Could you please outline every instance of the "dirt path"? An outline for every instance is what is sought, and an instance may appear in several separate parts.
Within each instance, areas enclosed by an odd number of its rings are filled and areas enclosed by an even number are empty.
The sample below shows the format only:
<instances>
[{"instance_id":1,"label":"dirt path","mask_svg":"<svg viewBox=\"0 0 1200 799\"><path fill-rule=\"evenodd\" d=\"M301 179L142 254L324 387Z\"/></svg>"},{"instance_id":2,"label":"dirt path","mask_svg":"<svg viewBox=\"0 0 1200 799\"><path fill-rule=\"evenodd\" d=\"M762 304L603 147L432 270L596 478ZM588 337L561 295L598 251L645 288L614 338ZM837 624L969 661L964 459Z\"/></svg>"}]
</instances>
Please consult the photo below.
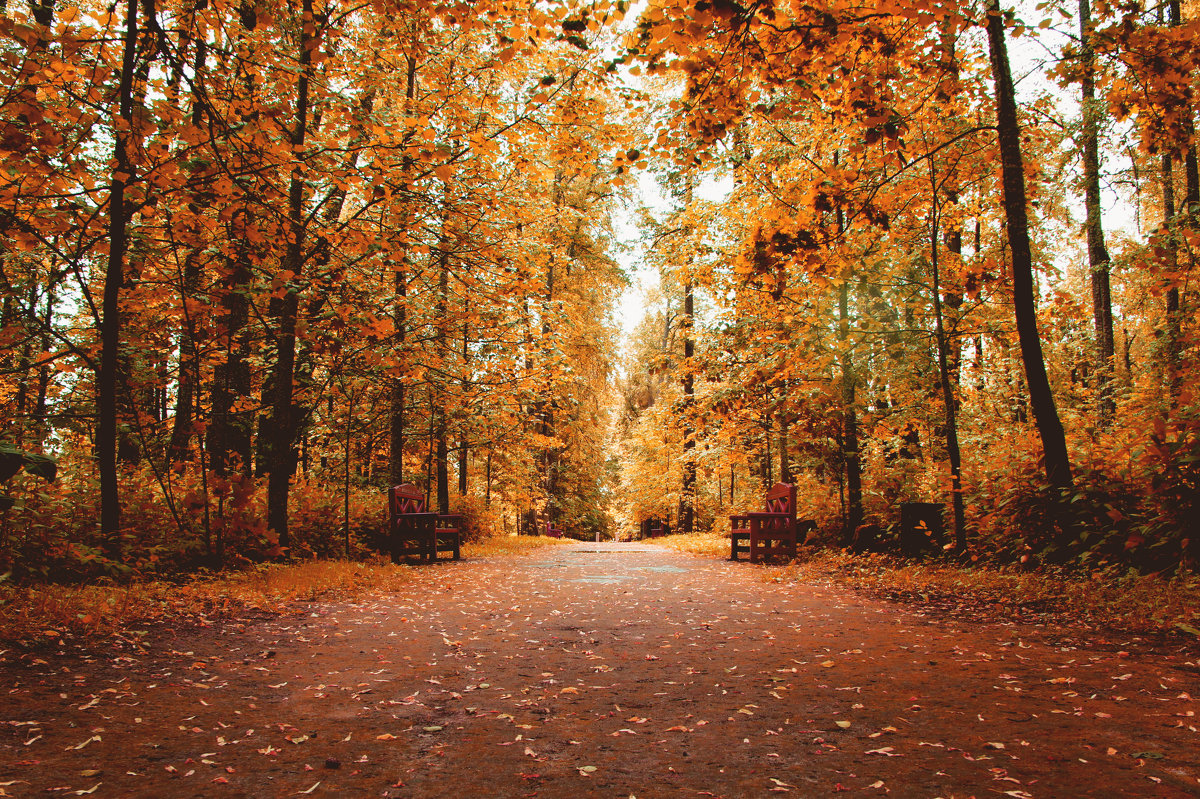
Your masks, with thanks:
<instances>
[{"instance_id":1,"label":"dirt path","mask_svg":"<svg viewBox=\"0 0 1200 799\"><path fill-rule=\"evenodd\" d=\"M837 792L908 797L1200 797L1200 720L1195 715L1200 673L1195 657L1149 651L1137 641L1094 646L1074 641L1069 631L930 619L904 608L833 589L764 583L757 567L692 558L647 545L573 544L527 555L426 566L404 592L356 604L314 604L295 615L188 630L149 632L145 653L109 649L82 655L3 656L0 675L0 796L191 797L758 797L774 792L823 797Z\"/></svg>"}]
</instances>

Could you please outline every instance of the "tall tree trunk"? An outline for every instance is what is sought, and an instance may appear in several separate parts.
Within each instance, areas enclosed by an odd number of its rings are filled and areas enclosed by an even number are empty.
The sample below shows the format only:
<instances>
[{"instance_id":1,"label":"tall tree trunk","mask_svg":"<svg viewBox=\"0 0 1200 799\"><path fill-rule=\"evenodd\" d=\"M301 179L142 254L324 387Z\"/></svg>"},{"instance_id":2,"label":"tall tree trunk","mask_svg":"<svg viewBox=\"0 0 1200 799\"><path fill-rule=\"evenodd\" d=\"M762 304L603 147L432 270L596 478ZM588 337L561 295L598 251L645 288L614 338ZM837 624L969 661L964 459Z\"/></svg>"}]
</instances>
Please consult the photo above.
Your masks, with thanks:
<instances>
[{"instance_id":1,"label":"tall tree trunk","mask_svg":"<svg viewBox=\"0 0 1200 799\"><path fill-rule=\"evenodd\" d=\"M49 362L44 362L39 368L36 394L32 413L33 423L33 438L29 445L35 453L42 453L45 441L49 431L48 420L48 397L51 378L51 368ZM47 283L45 314L41 324L41 352L49 352L52 344L51 337L56 299L55 282L52 280Z\"/></svg>"},{"instance_id":2,"label":"tall tree trunk","mask_svg":"<svg viewBox=\"0 0 1200 799\"><path fill-rule=\"evenodd\" d=\"M403 483L404 467L406 382L403 376L392 377L389 401L389 479L392 486ZM403 356L407 337L407 251L403 251L394 274L393 283L395 299L393 305L393 320L396 331L398 352ZM415 56L406 56L406 77L405 108L406 114L415 97L417 66ZM402 162L402 189L407 189L407 173L412 161L406 157ZM401 227L407 228L411 223L406 214L402 217Z\"/></svg>"},{"instance_id":3,"label":"tall tree trunk","mask_svg":"<svg viewBox=\"0 0 1200 799\"><path fill-rule=\"evenodd\" d=\"M304 249L306 230L305 199L306 190L305 167L298 162L293 168L288 193L288 232L285 252L280 272L286 275L285 293L275 308L276 331L274 337L275 361L272 379L272 398L266 446L268 478L267 493L267 525L276 535L280 549L291 547L288 523L288 504L291 480L297 465L296 438L298 423L295 405L296 335L300 297L299 280L304 268ZM296 106L290 140L293 152L299 157L305 145L309 119L309 91L312 74L312 52L318 44L314 36L316 25L311 0L302 0Z\"/></svg>"},{"instance_id":4,"label":"tall tree trunk","mask_svg":"<svg viewBox=\"0 0 1200 799\"><path fill-rule=\"evenodd\" d=\"M184 323L179 335L179 370L177 384L175 412L170 441L168 447L168 460L173 463L183 463L188 457L188 447L193 431L200 374L199 354L195 334L195 323L187 309L187 302L195 293L199 285L201 273L197 251L191 251L185 257L181 296L181 305L184 309Z\"/></svg>"},{"instance_id":5,"label":"tall tree trunk","mask_svg":"<svg viewBox=\"0 0 1200 799\"><path fill-rule=\"evenodd\" d=\"M1172 285L1167 292L1165 303L1165 336L1164 357L1169 399L1169 405L1173 408L1177 402L1181 388L1182 371L1180 338L1181 328L1179 315L1180 297L1179 287ZM1178 269L1178 257L1173 226L1176 212L1174 193L1173 159L1169 152L1164 152L1161 158L1161 186L1164 211L1163 235L1167 238L1164 248L1165 268L1170 275Z\"/></svg>"},{"instance_id":6,"label":"tall tree trunk","mask_svg":"<svg viewBox=\"0 0 1200 799\"><path fill-rule=\"evenodd\" d=\"M29 386L34 377L32 366L34 330L37 323L38 283L35 271L30 276L28 302L25 315L23 336L26 340L21 349L16 368L18 384L14 402L15 412L14 416L15 442L18 448L24 448L26 444L26 435L30 427L28 409L30 395Z\"/></svg>"},{"instance_id":7,"label":"tall tree trunk","mask_svg":"<svg viewBox=\"0 0 1200 799\"><path fill-rule=\"evenodd\" d=\"M779 423L778 443L779 457L779 476L780 482L788 483L792 483L792 475L789 456L788 421L786 414L781 411L777 413Z\"/></svg>"},{"instance_id":8,"label":"tall tree trunk","mask_svg":"<svg viewBox=\"0 0 1200 799\"><path fill-rule=\"evenodd\" d=\"M1100 186L1099 118L1102 110L1095 97L1095 55L1091 17L1090 0L1078 0L1079 6L1082 107L1082 146L1086 217L1086 235L1093 306L1096 366L1095 375L1098 403L1098 420L1100 428L1108 428L1116 411L1113 390L1114 329L1110 283L1110 258L1106 247L1102 224Z\"/></svg>"},{"instance_id":9,"label":"tall tree trunk","mask_svg":"<svg viewBox=\"0 0 1200 799\"><path fill-rule=\"evenodd\" d=\"M432 377L436 385L435 397L431 412L434 416L435 424L434 430L436 450L436 489L439 513L449 513L448 447L447 440L448 427L447 420L447 395L443 376ZM441 363L441 371L444 376L448 371L449 351L447 339L449 279L449 255L445 248L449 246L449 241L442 241L443 250L439 256L439 271L438 294L436 304L437 334L437 350Z\"/></svg>"},{"instance_id":10,"label":"tall tree trunk","mask_svg":"<svg viewBox=\"0 0 1200 799\"><path fill-rule=\"evenodd\" d=\"M212 467L220 476L228 476L231 465L236 464L238 473L249 476L253 465L252 418L248 411L235 411L237 401L249 397L252 389L252 377L248 362L251 344L247 330L249 319L249 302L245 290L252 278L249 254L245 251L246 245L240 244L235 258L227 265L228 275L222 282L220 331L218 342L225 350L225 360L215 365L211 393L211 419L206 436L206 447L211 457ZM238 230L239 218L243 227L248 223L248 211L234 213L234 219L229 227L232 241L245 242L244 232Z\"/></svg>"},{"instance_id":11,"label":"tall tree trunk","mask_svg":"<svg viewBox=\"0 0 1200 799\"><path fill-rule=\"evenodd\" d=\"M1052 486L1065 491L1073 485L1072 471L1064 433L1048 380L1039 337L1035 305L1033 263L1028 231L1027 205L1024 170L1015 96L1005 39L1005 28L998 0L990 0L987 27L991 62L997 101L997 125L1008 241L1012 259L1012 282L1017 330L1034 419L1043 445L1046 477Z\"/></svg>"},{"instance_id":12,"label":"tall tree trunk","mask_svg":"<svg viewBox=\"0 0 1200 799\"><path fill-rule=\"evenodd\" d=\"M951 494L955 541L955 546L960 554L965 553L967 546L964 503L962 492L962 468L956 416L957 407L949 359L950 342L946 331L941 294L939 249L940 205L938 194L939 189L933 159L929 159L932 195L930 222L931 257L930 262L939 373L943 404L946 442L951 471Z\"/></svg>"},{"instance_id":13,"label":"tall tree trunk","mask_svg":"<svg viewBox=\"0 0 1200 799\"><path fill-rule=\"evenodd\" d=\"M118 450L118 379L121 354L121 318L120 307L130 212L125 203L125 189L135 177L129 151L133 113L133 85L138 33L138 0L127 0L122 64L119 87L119 114L122 124L114 130L114 166L109 197L109 253L103 288L100 361L97 379L97 408L96 453L100 477L101 510L100 515L101 535L110 556L118 560L121 555L121 511L117 472Z\"/></svg>"},{"instance_id":14,"label":"tall tree trunk","mask_svg":"<svg viewBox=\"0 0 1200 799\"><path fill-rule=\"evenodd\" d=\"M693 332L694 318L694 289L693 282L690 277L686 280L682 329L684 337L684 356L686 364L683 378L684 412L683 446L684 465L680 503L679 522L680 531L690 535L694 529L694 514L697 468L694 460L695 436L692 419L694 408L694 374L692 366L695 345Z\"/></svg>"},{"instance_id":15,"label":"tall tree trunk","mask_svg":"<svg viewBox=\"0 0 1200 799\"><path fill-rule=\"evenodd\" d=\"M486 457L485 468L485 508L490 508L491 502L492 476L492 457L493 453L492 446L489 444Z\"/></svg>"},{"instance_id":16,"label":"tall tree trunk","mask_svg":"<svg viewBox=\"0 0 1200 799\"><path fill-rule=\"evenodd\" d=\"M468 487L468 463L469 449L467 440L460 440L458 450L458 492L460 496L466 496Z\"/></svg>"},{"instance_id":17,"label":"tall tree trunk","mask_svg":"<svg viewBox=\"0 0 1200 799\"><path fill-rule=\"evenodd\" d=\"M841 395L843 409L841 434L847 496L845 526L843 533L843 543L848 546L853 542L857 529L863 522L861 457L859 450L858 429L856 407L856 379L852 349L849 333L849 275L841 284L839 295L839 327L842 346Z\"/></svg>"},{"instance_id":18,"label":"tall tree trunk","mask_svg":"<svg viewBox=\"0 0 1200 799\"><path fill-rule=\"evenodd\" d=\"M842 410L841 439L845 478L846 498L843 537L843 544L848 547L853 543L858 527L863 524L862 485L862 472L856 408L856 379L852 343L850 339L849 286L853 274L846 274L841 284L839 294L839 337L841 345L841 390ZM844 232L846 224L843 211L839 206L836 210L837 231L840 237ZM833 157L835 167L839 162L839 154L836 150Z\"/></svg>"}]
</instances>

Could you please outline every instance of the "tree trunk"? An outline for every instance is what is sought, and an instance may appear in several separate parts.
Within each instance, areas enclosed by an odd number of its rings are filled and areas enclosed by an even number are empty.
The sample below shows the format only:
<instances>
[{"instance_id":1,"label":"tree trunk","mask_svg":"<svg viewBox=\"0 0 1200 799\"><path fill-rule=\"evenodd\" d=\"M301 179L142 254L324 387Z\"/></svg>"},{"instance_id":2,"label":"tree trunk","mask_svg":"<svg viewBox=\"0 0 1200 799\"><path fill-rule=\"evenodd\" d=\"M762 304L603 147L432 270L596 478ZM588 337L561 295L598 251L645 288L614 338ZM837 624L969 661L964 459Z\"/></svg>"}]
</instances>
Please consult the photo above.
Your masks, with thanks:
<instances>
[{"instance_id":1,"label":"tree trunk","mask_svg":"<svg viewBox=\"0 0 1200 799\"><path fill-rule=\"evenodd\" d=\"M694 374L692 370L692 361L695 343L693 335L694 313L694 289L692 279L686 281L684 304L683 323L685 370L682 382L684 398L683 411L684 416L683 443L684 466L680 501L679 524L680 530L685 534L691 534L694 529L694 512L697 468L694 460L695 436L692 420L694 405Z\"/></svg>"},{"instance_id":2,"label":"tree trunk","mask_svg":"<svg viewBox=\"0 0 1200 799\"><path fill-rule=\"evenodd\" d=\"M1004 23L997 0L990 0L987 27L997 106L997 125L1008 239L1012 260L1012 282L1017 330L1034 419L1043 445L1046 476L1051 485L1060 491L1069 489L1074 482L1063 429L1049 384L1039 338L1035 305L1033 264L1028 231L1027 206L1024 171L1014 90L1005 40Z\"/></svg>"},{"instance_id":3,"label":"tree trunk","mask_svg":"<svg viewBox=\"0 0 1200 799\"><path fill-rule=\"evenodd\" d=\"M843 543L847 546L852 544L858 528L863 522L861 458L859 448L856 406L856 379L852 349L849 339L849 275L840 286L839 301L839 326L842 345L842 367L841 396L843 409L842 420L842 445L847 497Z\"/></svg>"},{"instance_id":4,"label":"tree trunk","mask_svg":"<svg viewBox=\"0 0 1200 799\"><path fill-rule=\"evenodd\" d=\"M206 437L206 447L211 457L212 467L217 474L227 477L231 466L236 464L238 473L249 476L253 465L252 420L247 411L235 411L236 401L251 396L252 382L249 365L250 343L246 328L249 321L249 303L245 290L251 280L250 260L243 243L233 263L229 263L229 276L223 282L221 300L222 311L219 343L226 350L224 362L215 365L211 393L211 420ZM247 222L247 212L236 213L230 227L231 240L244 242L244 234L237 231L237 220L241 218L243 227Z\"/></svg>"},{"instance_id":5,"label":"tree trunk","mask_svg":"<svg viewBox=\"0 0 1200 799\"><path fill-rule=\"evenodd\" d=\"M458 492L460 496L466 496L468 485L468 457L469 453L468 444L465 440L460 440L458 450Z\"/></svg>"},{"instance_id":6,"label":"tree trunk","mask_svg":"<svg viewBox=\"0 0 1200 799\"><path fill-rule=\"evenodd\" d=\"M291 480L297 467L296 436L298 422L294 403L296 359L296 326L300 300L298 279L303 271L306 227L305 202L306 185L304 165L297 163L292 172L288 196L288 236L280 273L286 277L285 293L277 305L275 316L277 325L274 341L276 358L272 378L272 398L266 445L268 478L267 493L267 525L277 536L279 548L286 550L291 545L288 524L288 504ZM299 70L294 126L290 137L293 151L298 157L305 146L309 112L309 88L312 72L312 53L317 43L314 39L315 25L311 0L302 0L302 18L300 27Z\"/></svg>"},{"instance_id":7,"label":"tree trunk","mask_svg":"<svg viewBox=\"0 0 1200 799\"><path fill-rule=\"evenodd\" d=\"M436 384L435 398L431 411L435 419L436 469L436 486L438 509L439 513L449 513L448 459L446 391L441 383L442 377L433 377ZM444 374L448 362L447 327L449 283L449 255L444 249L449 243L443 240L443 250L439 257L439 278L436 308L437 328L437 350Z\"/></svg>"},{"instance_id":8,"label":"tree trunk","mask_svg":"<svg viewBox=\"0 0 1200 799\"><path fill-rule=\"evenodd\" d=\"M1110 259L1106 247L1102 224L1100 189L1099 117L1102 110L1095 97L1095 57L1089 0L1079 0L1080 52L1082 79L1082 145L1086 219L1086 235L1093 306L1096 363L1095 376L1098 404L1098 424L1103 429L1111 424L1115 411L1113 392L1114 329L1110 284Z\"/></svg>"},{"instance_id":9,"label":"tree trunk","mask_svg":"<svg viewBox=\"0 0 1200 799\"><path fill-rule=\"evenodd\" d=\"M492 479L492 457L493 451L491 446L489 445L486 458L485 469L485 507L490 509L491 501Z\"/></svg>"},{"instance_id":10,"label":"tree trunk","mask_svg":"<svg viewBox=\"0 0 1200 799\"><path fill-rule=\"evenodd\" d=\"M117 472L118 448L118 378L121 355L121 318L120 305L130 212L125 203L125 188L133 178L133 169L129 155L130 124L133 117L133 77L138 35L138 0L127 0L122 64L119 87L119 115L124 124L114 130L114 164L109 199L109 253L103 288L100 361L97 379L97 408L96 453L100 477L101 510L100 515L101 535L111 558L119 559L121 555L121 512Z\"/></svg>"},{"instance_id":11,"label":"tree trunk","mask_svg":"<svg viewBox=\"0 0 1200 799\"><path fill-rule=\"evenodd\" d=\"M944 412L945 434L951 473L951 493L955 546L960 554L965 553L967 546L964 503L962 493L962 468L956 416L957 407L949 360L950 341L946 332L941 297L939 247L940 208L934 163L932 158L929 162L930 167L932 198L930 221L931 256L930 262L939 373Z\"/></svg>"},{"instance_id":12,"label":"tree trunk","mask_svg":"<svg viewBox=\"0 0 1200 799\"><path fill-rule=\"evenodd\" d=\"M406 383L402 375L392 378L389 402L389 479L392 486L404 483L404 468ZM399 265L394 274L393 281L395 299L393 306L393 320L396 331L398 353L402 356L406 353L407 319L408 256L406 251L401 253ZM410 107L415 96L416 86L417 63L415 57L407 56L406 61L406 77L405 110ZM406 157L402 162L402 190L407 190L407 173L412 161ZM412 223L405 213L401 220L401 228L408 228Z\"/></svg>"},{"instance_id":13,"label":"tree trunk","mask_svg":"<svg viewBox=\"0 0 1200 799\"><path fill-rule=\"evenodd\" d=\"M200 374L200 363L194 328L194 321L187 309L187 301L196 293L201 275L197 253L193 250L185 257L181 296L181 306L184 310L184 323L179 335L179 368L175 412L170 441L168 447L168 460L172 463L182 463L187 459L189 442L192 436Z\"/></svg>"},{"instance_id":14,"label":"tree trunk","mask_svg":"<svg viewBox=\"0 0 1200 799\"><path fill-rule=\"evenodd\" d=\"M790 467L789 452L788 427L787 417L781 410L777 415L779 422L778 447L779 453L779 476L780 482L788 483L792 483L792 475Z\"/></svg>"},{"instance_id":15,"label":"tree trunk","mask_svg":"<svg viewBox=\"0 0 1200 799\"><path fill-rule=\"evenodd\" d=\"M842 372L841 395L843 409L841 431L846 496L843 538L843 544L848 547L853 543L858 528L863 522L861 457L859 447L856 407L856 379L852 343L850 339L849 300L849 283L853 274L846 274L843 279L839 293L839 336L842 348L841 359ZM846 226L843 210L838 206L836 213L838 236L843 235ZM835 151L833 159L835 167L839 162L839 154Z\"/></svg>"}]
</instances>

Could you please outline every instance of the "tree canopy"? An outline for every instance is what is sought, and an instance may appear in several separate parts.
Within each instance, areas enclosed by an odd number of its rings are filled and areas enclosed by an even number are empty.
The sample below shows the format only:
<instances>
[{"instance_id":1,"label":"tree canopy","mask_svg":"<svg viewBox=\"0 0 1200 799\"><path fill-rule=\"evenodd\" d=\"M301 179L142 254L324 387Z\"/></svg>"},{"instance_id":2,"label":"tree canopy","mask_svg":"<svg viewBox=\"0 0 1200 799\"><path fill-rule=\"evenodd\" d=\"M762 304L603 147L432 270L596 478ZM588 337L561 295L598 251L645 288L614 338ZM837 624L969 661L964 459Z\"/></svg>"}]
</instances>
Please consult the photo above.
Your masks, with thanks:
<instances>
[{"instance_id":1,"label":"tree canopy","mask_svg":"<svg viewBox=\"0 0 1200 799\"><path fill-rule=\"evenodd\" d=\"M1192 6L998 5L909 0L881 3L653 0L636 8L608 0L344 3L339 0L133 0L113 5L36 0L0 10L0 230L0 402L5 450L28 465L52 456L59 471L10 474L12 503L0 522L1 568L28 577L175 569L302 554L351 554L380 536L386 484L416 482L439 509L465 512L474 531L533 533L550 521L579 536L628 535L649 516L718 531L776 480L793 482L825 545L884 546L902 501L943 502L956 555L1166 569L1194 563L1200 548L1200 408L1197 404L1195 260L1200 193L1194 125L1200 42ZM630 280L630 247L617 232L631 218L640 226L642 261L660 284L623 356L615 302ZM655 174L668 200L637 212L639 178ZM1009 49L1035 35L1048 61L1016 60Z\"/></svg>"}]
</instances>

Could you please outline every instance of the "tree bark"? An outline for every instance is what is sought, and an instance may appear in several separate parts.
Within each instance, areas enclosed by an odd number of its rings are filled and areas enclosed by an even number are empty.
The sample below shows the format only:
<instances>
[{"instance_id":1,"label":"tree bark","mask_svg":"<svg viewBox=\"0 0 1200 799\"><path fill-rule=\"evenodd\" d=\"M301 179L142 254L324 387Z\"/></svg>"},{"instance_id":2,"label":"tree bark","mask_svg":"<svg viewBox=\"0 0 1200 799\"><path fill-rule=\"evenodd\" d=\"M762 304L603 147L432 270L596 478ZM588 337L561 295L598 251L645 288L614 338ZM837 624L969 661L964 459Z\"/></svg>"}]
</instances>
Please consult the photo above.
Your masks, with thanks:
<instances>
[{"instance_id":1,"label":"tree bark","mask_svg":"<svg viewBox=\"0 0 1200 799\"><path fill-rule=\"evenodd\" d=\"M133 84L138 32L138 0L127 0L122 64L119 87L119 116L123 124L114 130L114 166L109 197L109 253L103 288L100 361L97 379L97 410L96 451L100 477L101 510L100 515L101 536L110 557L118 560L121 555L121 510L117 473L118 451L118 380L121 353L121 317L120 302L124 279L124 268L130 213L125 200L125 190L134 177L129 151L130 126L133 116Z\"/></svg>"},{"instance_id":2,"label":"tree bark","mask_svg":"<svg viewBox=\"0 0 1200 799\"><path fill-rule=\"evenodd\" d=\"M685 288L683 323L685 370L682 382L683 386L684 402L683 411L684 415L683 444L684 466L680 502L679 525L682 533L691 534L694 529L694 514L697 468L694 460L695 440L695 433L692 422L692 415L694 407L694 374L692 370L692 361L695 345L693 333L694 317L694 288L692 280L688 278Z\"/></svg>"},{"instance_id":3,"label":"tree bark","mask_svg":"<svg viewBox=\"0 0 1200 799\"><path fill-rule=\"evenodd\" d=\"M187 459L189 443L192 437L199 383L200 361L194 330L194 321L187 312L187 300L193 296L198 287L201 275L197 253L193 250L185 257L181 296L181 303L185 314L183 328L179 334L179 368L174 419L167 453L170 463L182 463Z\"/></svg>"},{"instance_id":4,"label":"tree bark","mask_svg":"<svg viewBox=\"0 0 1200 799\"><path fill-rule=\"evenodd\" d=\"M1082 145L1086 219L1086 235L1092 296L1095 334L1095 379L1098 403L1098 423L1100 428L1107 428L1112 422L1115 412L1113 388L1114 329L1110 283L1110 258L1106 247L1102 223L1100 188L1099 117L1101 109L1095 98L1095 55L1089 0L1078 0L1079 4L1082 111Z\"/></svg>"},{"instance_id":5,"label":"tree bark","mask_svg":"<svg viewBox=\"0 0 1200 799\"><path fill-rule=\"evenodd\" d=\"M842 374L841 387L843 412L842 417L842 444L847 496L845 527L843 531L843 543L847 546L852 544L858 528L863 522L861 461L859 446L856 407L856 378L849 334L849 275L840 286L839 299L839 327L842 346Z\"/></svg>"},{"instance_id":6,"label":"tree bark","mask_svg":"<svg viewBox=\"0 0 1200 799\"><path fill-rule=\"evenodd\" d=\"M946 332L941 295L939 247L940 206L934 162L930 159L932 198L930 218L930 238L931 242L930 261L939 375L944 411L945 434L951 473L951 493L955 546L960 554L966 552L967 545L964 502L962 492L962 467L956 415L957 406L949 361L950 340Z\"/></svg>"},{"instance_id":7,"label":"tree bark","mask_svg":"<svg viewBox=\"0 0 1200 799\"><path fill-rule=\"evenodd\" d=\"M234 411L237 400L250 396L253 387L249 365L250 342L246 329L249 319L249 303L245 291L252 277L249 256L245 251L245 244L241 244L234 260L227 266L229 273L222 287L221 304L222 310L219 342L226 350L224 361L215 365L211 393L211 419L205 442L215 472L226 477L235 464L239 473L249 477L253 466L252 419L247 411ZM231 239L244 242L244 234L237 230L237 219L248 225L247 210L235 214L230 227Z\"/></svg>"},{"instance_id":8,"label":"tree bark","mask_svg":"<svg viewBox=\"0 0 1200 799\"><path fill-rule=\"evenodd\" d=\"M434 417L434 431L436 451L436 493L439 513L449 513L449 493L447 429L447 399L443 376L432 377L435 382L435 397L431 412ZM445 249L449 245L449 241L442 241L443 250L439 256L438 294L436 304L437 334L437 350L441 363L441 371L445 374L449 356L447 341L449 278L449 256Z\"/></svg>"},{"instance_id":9,"label":"tree bark","mask_svg":"<svg viewBox=\"0 0 1200 799\"><path fill-rule=\"evenodd\" d=\"M856 409L856 379L852 346L850 339L849 298L849 284L852 274L846 274L839 290L839 338L842 346L841 359L841 388L842 410L841 439L845 478L846 499L843 538L843 544L848 547L853 543L858 527L862 525L864 516L862 502L862 472ZM839 206L836 210L837 229L839 237L844 233L846 224L843 211ZM838 166L839 156L835 150L834 165Z\"/></svg>"},{"instance_id":10,"label":"tree bark","mask_svg":"<svg viewBox=\"0 0 1200 799\"><path fill-rule=\"evenodd\" d=\"M404 483L404 468L406 383L403 375L392 378L389 402L389 479L392 486ZM404 356L407 334L407 253L402 253L400 262L394 274L393 283L395 299L393 303L393 320L396 331L398 354ZM414 56L406 56L406 69L405 110L407 114L415 97L416 85L417 63ZM402 190L407 190L407 173L412 161L406 157L402 162ZM406 214L402 216L401 226L407 235L411 223Z\"/></svg>"},{"instance_id":11,"label":"tree bark","mask_svg":"<svg viewBox=\"0 0 1200 799\"><path fill-rule=\"evenodd\" d=\"M997 128L1001 165L1004 203L1008 238L1012 261L1012 282L1016 323L1032 412L1043 445L1045 472L1050 485L1062 492L1073 485L1072 471L1064 433L1047 376L1038 330L1035 305L1033 263L1028 231L1027 204L1024 170L1014 89L1005 40L1005 28L998 0L990 0L987 26L990 56L997 103Z\"/></svg>"},{"instance_id":12,"label":"tree bark","mask_svg":"<svg viewBox=\"0 0 1200 799\"><path fill-rule=\"evenodd\" d=\"M788 483L792 483L792 474L790 466L789 454L788 421L786 415L781 411L777 414L779 422L778 449L779 449L779 468L780 482Z\"/></svg>"},{"instance_id":13,"label":"tree bark","mask_svg":"<svg viewBox=\"0 0 1200 799\"><path fill-rule=\"evenodd\" d=\"M267 492L267 525L277 536L279 548L286 550L290 545L288 522L288 504L291 480L295 472L297 459L296 444L297 416L294 404L296 360L296 332L300 298L298 280L304 268L304 246L306 234L305 196L306 184L303 165L298 163L293 167L288 194L288 232L285 252L280 271L285 278L285 292L276 309L275 358L271 393L272 397L266 446L268 479ZM303 0L299 44L297 92L293 129L290 138L293 153L298 156L305 146L309 114L309 91L312 74L312 53L315 48L315 22L311 0Z\"/></svg>"}]
</instances>

